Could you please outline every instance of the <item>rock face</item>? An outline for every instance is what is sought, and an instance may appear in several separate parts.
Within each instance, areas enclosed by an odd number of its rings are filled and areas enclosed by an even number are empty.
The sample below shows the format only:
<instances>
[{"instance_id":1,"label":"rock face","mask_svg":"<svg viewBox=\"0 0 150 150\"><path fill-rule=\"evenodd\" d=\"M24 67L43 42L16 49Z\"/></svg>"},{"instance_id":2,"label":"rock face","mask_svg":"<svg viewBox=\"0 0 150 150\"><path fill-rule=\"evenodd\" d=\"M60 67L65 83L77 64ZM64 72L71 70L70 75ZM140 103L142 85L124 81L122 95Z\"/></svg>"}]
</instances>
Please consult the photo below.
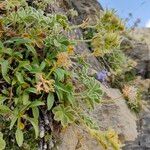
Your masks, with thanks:
<instances>
[{"instance_id":1,"label":"rock face","mask_svg":"<svg viewBox=\"0 0 150 150\"><path fill-rule=\"evenodd\" d=\"M137 120L136 116L129 110L119 90L110 88L107 88L102 85L103 90L106 94L108 99L101 105L97 106L93 112L88 115L94 118L102 130L106 130L110 127L115 129L118 133L121 141L123 142L128 141L133 141L135 142L130 142L123 148L126 150L132 150L136 149L141 150L150 150L150 128L149 124L150 120L149 110L146 115L142 113L140 121L141 125L140 125L142 132L138 135L136 122ZM64 13L70 9L73 9L77 11L79 15L74 19L69 20L74 24L80 24L84 19L88 18L94 22L97 15L102 9L101 5L95 0L56 0L55 5L49 6L49 10L53 13L59 12ZM101 148L95 140L89 136L87 132L77 126L71 126L61 133L62 144L57 148L60 150L101 150ZM137 72L145 78L149 78L149 74L150 70L149 63L150 53L149 51L150 43L145 44L140 40L135 39L132 44L133 48L126 51L126 54L137 62L138 65L136 66ZM90 62L92 68L97 71L101 70L101 66L99 62L95 57L91 57L86 61ZM76 48L76 53L80 53L84 51L90 54L90 51L85 43L81 43ZM75 37L78 39L82 39L82 30L76 29L73 33L69 33L69 37ZM132 34L133 37L144 35L146 31L146 33L150 33L150 30L144 29L144 31L139 30L135 30ZM150 34L145 34L149 37Z\"/></svg>"},{"instance_id":2,"label":"rock face","mask_svg":"<svg viewBox=\"0 0 150 150\"><path fill-rule=\"evenodd\" d=\"M130 112L119 90L116 89L106 88L102 86L103 89L109 98L108 102L106 99L106 104L100 105L96 107L94 111L90 114L91 118L92 116L98 124L102 130L107 130L110 126L110 128L114 128L117 131L122 142L127 141L134 141L137 136L136 116ZM96 18L97 14L99 14L102 9L101 5L95 0L58 0L56 4L49 9L55 12L59 12L63 13L69 10L69 9L73 9L77 11L79 15L74 19L69 20L75 24L80 24L83 20L87 18L87 17L94 22L95 17ZM59 150L76 150L74 149L83 150L101 150L101 148L97 142L88 135L88 133L82 129L76 126L71 126L67 129L61 134L62 142L63 143L59 146ZM90 62L92 68L97 71L101 70L101 67L99 61L94 57L88 59L88 62ZM84 51L90 53L90 51L85 43L81 43L83 44L79 44L76 48L76 53L80 53ZM77 29L73 31L75 32L69 34L70 39L72 36L78 38L76 39L81 39L82 37L82 31L78 29ZM114 102L109 102L109 100Z\"/></svg>"},{"instance_id":3,"label":"rock face","mask_svg":"<svg viewBox=\"0 0 150 150\"><path fill-rule=\"evenodd\" d=\"M67 11L71 9L74 9L78 14L79 15L74 18L69 20L74 24L81 24L83 21L84 20L88 18L91 23L92 21L92 23L97 20L94 20L100 15L102 10L103 10L102 6L98 2L97 0L64 0L58 0L60 1L59 3L61 7L62 7L64 11ZM101 65L97 59L95 57L91 56L87 58L87 62L92 65L91 66L91 67L96 70L99 71L101 70ZM80 45L79 43L75 50L76 52L80 54L84 52L86 53L90 53L90 51L86 43L81 43ZM79 29L75 29L73 33L70 33L70 37L72 36L76 38L77 39L81 39L83 38L82 31Z\"/></svg>"},{"instance_id":4,"label":"rock face","mask_svg":"<svg viewBox=\"0 0 150 150\"><path fill-rule=\"evenodd\" d=\"M72 8L78 12L78 16L75 18L76 22L77 23L81 23L84 19L88 18L92 21L94 21L94 19L98 16L96 15L100 14L100 10L104 10L103 9L99 2L96 0L63 0L65 5L67 9L72 9Z\"/></svg>"},{"instance_id":5,"label":"rock face","mask_svg":"<svg viewBox=\"0 0 150 150\"><path fill-rule=\"evenodd\" d=\"M58 149L61 150L94 150L92 149L97 150L103 150L99 143L86 132L84 129L76 125L71 125L73 126L68 127L66 131L61 133L62 140L61 138L62 143L63 144L59 145Z\"/></svg>"},{"instance_id":6,"label":"rock face","mask_svg":"<svg viewBox=\"0 0 150 150\"><path fill-rule=\"evenodd\" d=\"M137 138L133 141L127 142L125 148L124 146L123 150L149 150L150 148L150 39L150 29L148 28L143 28L141 29L135 29L135 30L131 32L131 35L134 40L133 45L134 43L134 47L131 49L130 53L128 52L127 54L135 60L136 60L137 64L136 68L139 73L139 74L144 78L137 81L137 82L142 85L138 85L144 90L144 88L147 92L147 94L144 98L143 102L147 103L143 110L140 114L138 121L138 131L139 133Z\"/></svg>"},{"instance_id":7,"label":"rock face","mask_svg":"<svg viewBox=\"0 0 150 150\"><path fill-rule=\"evenodd\" d=\"M132 44L133 46L134 47L126 51L126 54L135 60L137 63L136 69L138 74L145 78L150 78L150 29L148 28L144 28L140 29L135 29L131 32L131 36L133 39Z\"/></svg>"},{"instance_id":8,"label":"rock face","mask_svg":"<svg viewBox=\"0 0 150 150\"><path fill-rule=\"evenodd\" d=\"M100 83L103 90L106 94L107 98L102 105L99 105L88 115L95 120L99 126L101 130L105 131L109 128L113 128L118 134L121 141L123 143L126 141L134 141L137 137L138 133L137 131L137 127L136 123L137 119L135 115L129 110L119 90L117 89L107 88ZM94 150L102 150L102 149L95 139L92 138L84 129L77 126L70 126L70 127L63 132L62 131L61 138L62 143L59 147L59 150Z\"/></svg>"},{"instance_id":9,"label":"rock face","mask_svg":"<svg viewBox=\"0 0 150 150\"><path fill-rule=\"evenodd\" d=\"M102 9L101 5L96 1L98 0L88 0L90 1L82 0L55 0L55 3L54 3L50 5L49 6L46 11L52 13L58 13L67 14L65 13L72 9L78 12L78 16L74 18L70 18L70 23L73 24L78 24L82 23L83 20L88 18L93 22L94 20L92 19L96 18L97 14L101 14L100 13ZM91 63L91 68L96 69L94 70L100 71L101 69L101 65L97 59L95 57L91 56L87 58L87 61L90 65ZM80 54L84 52L87 54L91 52L90 51L88 48L87 44L83 42L84 43L78 43L78 44L75 49L75 52L79 54ZM82 31L79 29L74 29L74 31L69 33L67 33L69 37L70 38L74 37L73 38L78 40L83 38Z\"/></svg>"},{"instance_id":10,"label":"rock face","mask_svg":"<svg viewBox=\"0 0 150 150\"><path fill-rule=\"evenodd\" d=\"M137 128L136 121L137 119L135 115L129 110L123 97L121 93L118 89L108 88L104 87L106 86L101 85L101 86L103 90L107 95L108 97L105 101L101 106L97 106L93 112L92 115L97 121L98 119L98 123L100 126L100 128L105 130L111 127L112 128L116 130L120 137L120 140L123 142L133 140L137 137L138 133L137 132Z\"/></svg>"}]
</instances>

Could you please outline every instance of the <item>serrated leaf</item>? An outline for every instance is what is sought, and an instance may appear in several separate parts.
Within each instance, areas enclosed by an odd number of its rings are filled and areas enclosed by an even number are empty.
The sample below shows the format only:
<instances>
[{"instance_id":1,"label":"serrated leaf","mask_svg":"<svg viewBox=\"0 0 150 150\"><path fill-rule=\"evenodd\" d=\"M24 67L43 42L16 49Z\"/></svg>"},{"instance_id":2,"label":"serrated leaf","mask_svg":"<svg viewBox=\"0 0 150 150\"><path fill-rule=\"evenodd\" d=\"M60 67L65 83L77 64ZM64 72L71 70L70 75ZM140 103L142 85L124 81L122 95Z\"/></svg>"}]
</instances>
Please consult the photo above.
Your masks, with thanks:
<instances>
[{"instance_id":1,"label":"serrated leaf","mask_svg":"<svg viewBox=\"0 0 150 150\"><path fill-rule=\"evenodd\" d=\"M70 90L67 89L66 86L59 82L60 83L56 83L55 86L57 90L60 90L67 93L70 93Z\"/></svg>"},{"instance_id":2,"label":"serrated leaf","mask_svg":"<svg viewBox=\"0 0 150 150\"><path fill-rule=\"evenodd\" d=\"M56 81L60 81L64 80L65 72L66 71L60 68L59 68L57 69L56 69L54 74L56 79L58 80Z\"/></svg>"},{"instance_id":3,"label":"serrated leaf","mask_svg":"<svg viewBox=\"0 0 150 150\"><path fill-rule=\"evenodd\" d=\"M17 83L17 79L15 78L14 77L11 84L12 86L15 85Z\"/></svg>"},{"instance_id":4,"label":"serrated leaf","mask_svg":"<svg viewBox=\"0 0 150 150\"><path fill-rule=\"evenodd\" d=\"M54 119L57 121L60 121L63 127L66 127L69 123L73 123L75 120L75 113L70 106L64 107L66 106L60 105L56 106L53 110L54 115Z\"/></svg>"},{"instance_id":5,"label":"serrated leaf","mask_svg":"<svg viewBox=\"0 0 150 150\"><path fill-rule=\"evenodd\" d=\"M16 140L19 147L21 147L23 143L23 138L24 140L23 136L23 132L18 128L17 129L15 135Z\"/></svg>"},{"instance_id":6,"label":"serrated leaf","mask_svg":"<svg viewBox=\"0 0 150 150\"><path fill-rule=\"evenodd\" d=\"M49 93L47 99L47 107L49 111L52 107L54 103L54 97L53 93Z\"/></svg>"}]
</instances>

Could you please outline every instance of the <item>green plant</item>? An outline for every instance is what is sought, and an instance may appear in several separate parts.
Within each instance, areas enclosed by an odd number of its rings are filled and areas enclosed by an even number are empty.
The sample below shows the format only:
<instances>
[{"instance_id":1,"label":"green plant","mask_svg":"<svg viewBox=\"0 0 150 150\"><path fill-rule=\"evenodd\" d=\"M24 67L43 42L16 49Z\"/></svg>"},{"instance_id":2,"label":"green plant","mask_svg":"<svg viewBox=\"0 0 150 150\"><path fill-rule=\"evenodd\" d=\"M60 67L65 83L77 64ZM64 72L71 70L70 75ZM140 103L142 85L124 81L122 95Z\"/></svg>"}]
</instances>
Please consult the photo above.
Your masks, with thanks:
<instances>
[{"instance_id":1,"label":"green plant","mask_svg":"<svg viewBox=\"0 0 150 150\"><path fill-rule=\"evenodd\" d=\"M125 98L130 109L137 113L141 110L141 93L139 89L133 86L129 85L124 85L124 87L122 91Z\"/></svg>"},{"instance_id":2,"label":"green plant","mask_svg":"<svg viewBox=\"0 0 150 150\"><path fill-rule=\"evenodd\" d=\"M129 68L128 65L129 67L128 63L128 59L125 55L121 50L114 50L112 53L108 54L107 53L103 59L107 62L107 65L111 68L111 72L112 71L114 75L120 75L129 70L126 70Z\"/></svg>"},{"instance_id":3,"label":"green plant","mask_svg":"<svg viewBox=\"0 0 150 150\"><path fill-rule=\"evenodd\" d=\"M115 11L112 10L112 11L107 10L100 18L97 23L94 27L96 29L95 34L92 40L91 47L92 45L94 55L97 56L105 56L103 55L107 54L114 52L112 51L119 48L122 37L121 34L125 29L123 22L115 15Z\"/></svg>"},{"instance_id":4,"label":"green plant","mask_svg":"<svg viewBox=\"0 0 150 150\"><path fill-rule=\"evenodd\" d=\"M118 141L118 136L116 132L114 130L110 129L106 132L101 132L97 130L91 129L89 129L91 135L96 138L99 142L104 148L105 149L109 149L111 147L115 150L120 150L121 148L121 144L119 140Z\"/></svg>"},{"instance_id":5,"label":"green plant","mask_svg":"<svg viewBox=\"0 0 150 150\"><path fill-rule=\"evenodd\" d=\"M106 10L95 25L93 26L88 26L87 23L82 23L86 25L84 29L84 39L86 39L90 48L93 53L93 55L97 57L100 62L105 69L110 72L111 76L110 77L110 81L112 86L122 88L125 82L128 82L134 78L133 72L134 70L133 69L136 65L136 63L125 55L123 49L120 45L122 41L127 36L126 34L126 30L123 21L117 17L114 10L110 11L111 10ZM93 39L92 40L88 40L89 39ZM126 46L125 44L124 47Z\"/></svg>"},{"instance_id":6,"label":"green plant","mask_svg":"<svg viewBox=\"0 0 150 150\"><path fill-rule=\"evenodd\" d=\"M58 14L50 15L51 14L46 14L40 9L47 4L47 1L41 2L37 9L30 6L24 1L15 0L15 1L8 0L0 3L3 5L4 14L0 20L0 38L1 36L0 45L0 78L1 76L0 85L1 85L0 92L0 113L3 119L2 119L7 125L3 130L4 138L6 141L6 148L9 149L9 145L13 145L14 149L18 149L15 143L17 143L19 147L26 147L34 149L38 146L35 143L35 148L31 143L34 137L26 131L32 132L34 128L35 134L35 138L38 141L40 129L39 127L39 123L42 119L42 111L52 113L51 120L60 122L63 127L65 127L72 123L80 123L87 124L84 110L88 108L93 108L96 103L100 103L103 95L103 93L99 84L94 78L87 75L87 70L88 68L83 61L78 61L82 59L73 53L75 40L73 41L68 38L62 31L67 32L72 29L71 28L66 16ZM10 141L7 137L8 130L10 130ZM4 148L5 144L1 135L1 140ZM75 63L72 59L72 56L77 63L73 66ZM11 139L15 136L16 142ZM78 67L78 65L82 65L87 67ZM112 43L108 41L107 45ZM77 87L81 85L81 89ZM27 142L23 139L28 139ZM28 138L32 139L31 141Z\"/></svg>"}]
</instances>

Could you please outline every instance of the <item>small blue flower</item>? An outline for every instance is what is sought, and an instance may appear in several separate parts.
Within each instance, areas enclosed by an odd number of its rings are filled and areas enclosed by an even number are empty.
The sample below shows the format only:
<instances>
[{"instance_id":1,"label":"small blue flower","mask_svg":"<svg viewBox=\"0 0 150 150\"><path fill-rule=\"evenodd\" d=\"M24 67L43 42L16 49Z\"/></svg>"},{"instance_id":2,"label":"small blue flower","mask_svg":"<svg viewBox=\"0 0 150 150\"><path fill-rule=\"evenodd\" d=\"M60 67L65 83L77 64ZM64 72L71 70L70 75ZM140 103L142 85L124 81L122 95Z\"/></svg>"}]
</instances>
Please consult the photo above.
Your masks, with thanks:
<instances>
[{"instance_id":1,"label":"small blue flower","mask_svg":"<svg viewBox=\"0 0 150 150\"><path fill-rule=\"evenodd\" d=\"M101 82L103 83L104 81L105 83L108 75L108 71L104 70L103 70L97 73L97 79Z\"/></svg>"}]
</instances>

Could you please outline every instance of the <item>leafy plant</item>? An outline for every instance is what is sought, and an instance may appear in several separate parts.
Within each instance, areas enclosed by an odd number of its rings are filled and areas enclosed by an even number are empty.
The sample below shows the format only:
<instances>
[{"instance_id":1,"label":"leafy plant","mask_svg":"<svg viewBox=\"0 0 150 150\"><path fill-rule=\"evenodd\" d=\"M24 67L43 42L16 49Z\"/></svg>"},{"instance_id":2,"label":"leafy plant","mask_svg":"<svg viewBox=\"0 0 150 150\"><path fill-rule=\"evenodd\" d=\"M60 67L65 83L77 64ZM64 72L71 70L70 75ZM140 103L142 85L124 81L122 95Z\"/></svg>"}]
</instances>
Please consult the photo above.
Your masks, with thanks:
<instances>
[{"instance_id":1,"label":"leafy plant","mask_svg":"<svg viewBox=\"0 0 150 150\"><path fill-rule=\"evenodd\" d=\"M82 67L78 71L79 65L87 66L78 61L80 57L74 53L74 45L76 40L73 41L68 38L64 32L68 32L71 28L65 15L57 14L52 15L50 14L46 14L41 9L47 5L49 1L39 2L41 3L35 3L35 7L30 6L23 0L22 1L16 0L8 0L0 3L5 11L2 15L0 22L0 33L1 38L0 43L0 83L1 87L0 92L0 113L5 123L9 124L9 128L11 137L15 137L16 141L10 141L7 137L8 127L3 128L4 139L6 139L6 146L9 150L9 145L15 145L15 149L18 149L15 143L17 142L18 146L23 148L32 142L28 139L26 142L27 137L33 138L28 131L31 132L34 128L35 134L35 138L38 141L40 129L39 124L44 117L43 113L51 113L51 123L48 119L48 127L51 128L47 131L52 131L53 122L59 122L64 127L72 123L81 123L87 124L84 118L85 113L82 107L89 108L93 108L96 103L100 103L103 95L103 93L99 84L94 78L87 75L87 68ZM110 33L113 35L108 34L105 36L108 49L111 47L117 46L118 42L115 37L113 41L117 41L115 45L111 45L111 36L116 36L115 33ZM3 149L5 147L5 143L2 138L3 138L1 133L0 140ZM37 143L35 146L28 146L33 148L37 147ZM78 86L83 87L78 90ZM96 26L97 31L100 29Z\"/></svg>"},{"instance_id":2,"label":"leafy plant","mask_svg":"<svg viewBox=\"0 0 150 150\"><path fill-rule=\"evenodd\" d=\"M140 111L141 107L141 93L138 88L137 88L133 86L128 85L124 85L124 88L122 90L124 96L127 101L127 103L130 109L138 113Z\"/></svg>"},{"instance_id":3,"label":"leafy plant","mask_svg":"<svg viewBox=\"0 0 150 150\"><path fill-rule=\"evenodd\" d=\"M64 126L62 127L66 127L69 123L73 123L75 120L75 113L72 108L68 106L69 107L65 107L62 105L60 105L58 106L53 109L53 113L55 114L54 119L58 121L61 121L61 124Z\"/></svg>"},{"instance_id":4,"label":"leafy plant","mask_svg":"<svg viewBox=\"0 0 150 150\"><path fill-rule=\"evenodd\" d=\"M91 129L89 129L91 135L97 139L100 144L101 144L103 148L107 150L107 149L112 148L115 150L120 150L121 148L121 144L119 140L118 141L118 136L116 132L114 130L110 129L106 132L101 132L97 130Z\"/></svg>"},{"instance_id":5,"label":"leafy plant","mask_svg":"<svg viewBox=\"0 0 150 150\"><path fill-rule=\"evenodd\" d=\"M100 103L102 99L103 93L99 84L98 81L97 81L92 77L87 76L87 74L85 73L83 74L82 72L81 78L82 79L80 79L86 89L85 91L81 93L81 98L84 98L86 100L87 106L87 107L94 108L94 106L96 103Z\"/></svg>"},{"instance_id":6,"label":"leafy plant","mask_svg":"<svg viewBox=\"0 0 150 150\"><path fill-rule=\"evenodd\" d=\"M111 11L107 10L100 18L94 28L96 29L95 32L95 34L92 39L91 45L93 49L93 54L96 56L103 56L110 53L114 50L119 48L122 37L121 34L125 29L123 22L116 16L114 11Z\"/></svg>"}]
</instances>

